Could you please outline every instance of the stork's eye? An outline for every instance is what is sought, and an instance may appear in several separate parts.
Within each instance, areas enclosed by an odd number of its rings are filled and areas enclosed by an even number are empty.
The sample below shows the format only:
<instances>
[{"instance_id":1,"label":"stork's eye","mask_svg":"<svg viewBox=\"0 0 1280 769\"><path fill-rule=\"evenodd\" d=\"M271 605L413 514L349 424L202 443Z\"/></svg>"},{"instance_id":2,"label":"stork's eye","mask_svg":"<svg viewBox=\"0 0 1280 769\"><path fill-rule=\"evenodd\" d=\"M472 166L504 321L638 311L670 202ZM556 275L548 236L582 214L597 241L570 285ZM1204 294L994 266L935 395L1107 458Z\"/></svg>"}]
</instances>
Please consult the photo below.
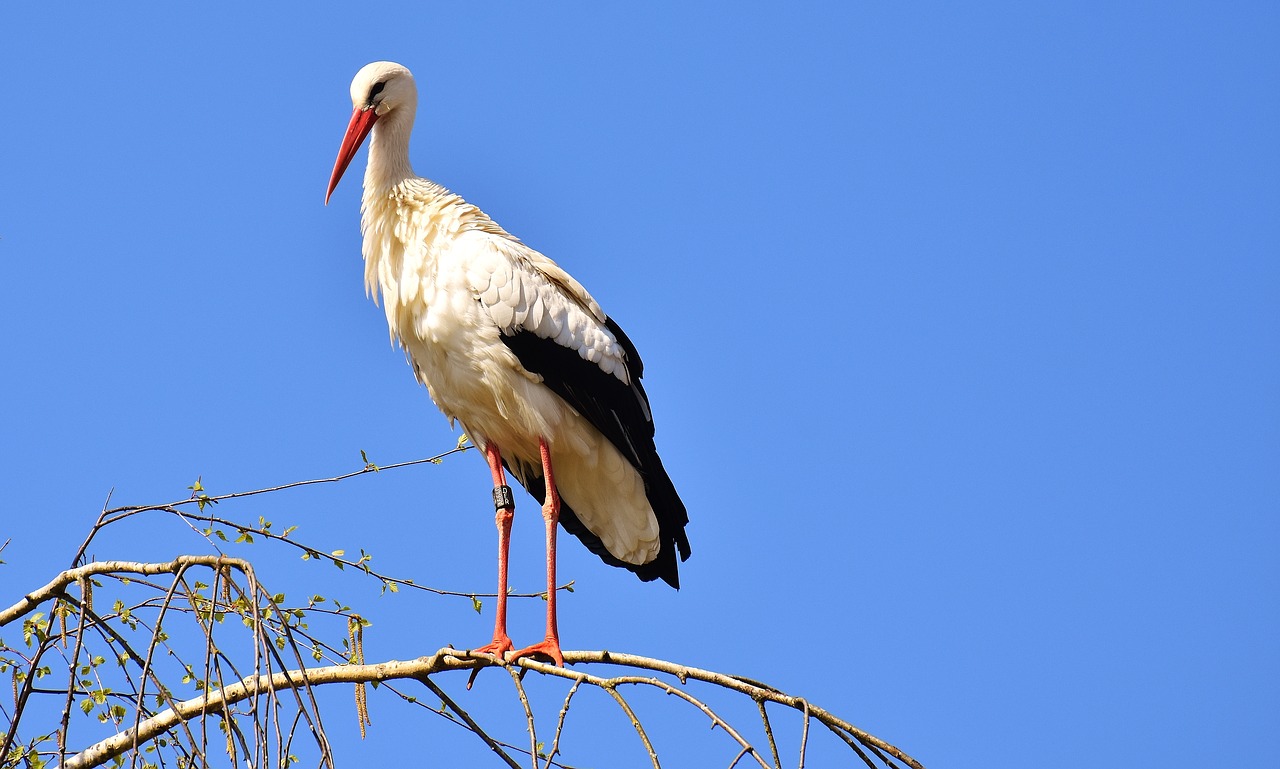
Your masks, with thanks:
<instances>
[{"instance_id":1,"label":"stork's eye","mask_svg":"<svg viewBox=\"0 0 1280 769\"><path fill-rule=\"evenodd\" d=\"M368 99L370 103L385 89L385 82L378 82L371 88Z\"/></svg>"}]
</instances>

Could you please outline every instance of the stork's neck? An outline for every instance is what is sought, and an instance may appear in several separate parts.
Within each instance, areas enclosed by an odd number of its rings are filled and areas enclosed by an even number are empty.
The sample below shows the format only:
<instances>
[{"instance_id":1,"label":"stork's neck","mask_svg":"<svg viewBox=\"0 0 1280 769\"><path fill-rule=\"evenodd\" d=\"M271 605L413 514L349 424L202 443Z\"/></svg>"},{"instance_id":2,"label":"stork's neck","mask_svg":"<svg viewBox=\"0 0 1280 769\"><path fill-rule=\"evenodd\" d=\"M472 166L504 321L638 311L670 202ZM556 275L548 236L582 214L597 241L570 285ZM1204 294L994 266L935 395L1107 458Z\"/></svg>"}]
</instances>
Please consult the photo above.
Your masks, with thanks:
<instances>
[{"instance_id":1,"label":"stork's neck","mask_svg":"<svg viewBox=\"0 0 1280 769\"><path fill-rule=\"evenodd\" d=\"M407 179L415 177L409 158L409 140L414 120L414 112L412 108L396 110L379 119L373 128L367 166L364 181L364 196L386 194L392 187Z\"/></svg>"}]
</instances>

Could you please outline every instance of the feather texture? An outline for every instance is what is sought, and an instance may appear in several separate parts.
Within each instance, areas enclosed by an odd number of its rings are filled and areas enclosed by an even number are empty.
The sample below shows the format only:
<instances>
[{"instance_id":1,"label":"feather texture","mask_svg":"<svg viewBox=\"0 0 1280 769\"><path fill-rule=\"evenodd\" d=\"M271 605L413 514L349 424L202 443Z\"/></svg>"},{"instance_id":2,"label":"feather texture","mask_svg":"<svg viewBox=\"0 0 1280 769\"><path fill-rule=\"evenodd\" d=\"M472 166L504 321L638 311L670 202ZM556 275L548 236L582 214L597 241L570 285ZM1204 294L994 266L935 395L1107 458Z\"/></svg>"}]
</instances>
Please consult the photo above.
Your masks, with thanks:
<instances>
[{"instance_id":1,"label":"feather texture","mask_svg":"<svg viewBox=\"0 0 1280 769\"><path fill-rule=\"evenodd\" d=\"M540 503L546 498L538 441L546 439L562 505L561 524L608 564L628 568L645 581L660 578L678 588L677 558L688 558L687 513L656 452L651 410L640 380L643 365L631 341L576 280L550 259L506 232L482 211L440 185L414 175L406 154L417 98L408 72L398 65L383 63L368 66L368 78L388 77L379 99L362 106L361 75L351 88L356 110L376 110L361 210L366 289L383 307L392 337L403 347L417 376L446 417L460 422L477 446L497 445L510 471Z\"/></svg>"},{"instance_id":2,"label":"feather texture","mask_svg":"<svg viewBox=\"0 0 1280 769\"><path fill-rule=\"evenodd\" d=\"M677 586L676 552L687 558L689 547L683 529L688 517L655 450L651 411L639 380L640 360L629 340L578 282L545 256L508 234L478 209L437 184L416 177L405 180L381 197L366 196L363 218L367 283L380 295L391 332L406 351L416 373L446 416L459 422L478 445L498 444L516 477L536 499L545 498L538 451L538 436L547 438L562 500L562 524L609 564L627 567L644 579L660 578Z\"/></svg>"}]
</instances>

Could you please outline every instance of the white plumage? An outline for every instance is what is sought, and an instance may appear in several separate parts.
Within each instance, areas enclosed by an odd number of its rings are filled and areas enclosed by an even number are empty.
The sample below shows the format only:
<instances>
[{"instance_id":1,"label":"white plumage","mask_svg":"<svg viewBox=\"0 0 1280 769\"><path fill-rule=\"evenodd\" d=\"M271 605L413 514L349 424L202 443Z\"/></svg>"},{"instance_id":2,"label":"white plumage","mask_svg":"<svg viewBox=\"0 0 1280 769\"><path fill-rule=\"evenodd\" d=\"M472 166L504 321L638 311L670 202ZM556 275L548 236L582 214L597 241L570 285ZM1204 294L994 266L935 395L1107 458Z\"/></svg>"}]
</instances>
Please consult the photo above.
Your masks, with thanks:
<instances>
[{"instance_id":1,"label":"white plumage","mask_svg":"<svg viewBox=\"0 0 1280 769\"><path fill-rule=\"evenodd\" d=\"M550 259L520 242L473 205L439 185L414 174L408 158L408 142L417 106L416 86L407 68L379 61L362 68L351 85L353 116L329 186L330 194L368 132L373 131L361 205L366 290L377 300L380 295L392 336L404 347L416 374L446 416L461 423L469 437L493 459L504 463L536 497L545 496L544 471L551 469L566 512L565 525L609 563L627 567L646 580L658 577L677 585L675 547L687 558L688 544L683 531L687 516L653 447L651 413L640 381L641 363L629 341L582 286ZM549 532L549 548L554 549L554 521ZM564 356L571 350L585 365Z\"/></svg>"},{"instance_id":2,"label":"white plumage","mask_svg":"<svg viewBox=\"0 0 1280 769\"><path fill-rule=\"evenodd\" d=\"M658 526L637 471L624 461L614 447L542 383L542 377L524 370L515 354L499 340L502 332L522 328L569 348L624 383L629 382L620 347L603 323L603 313L581 286L542 255L519 243L475 208L439 187L410 179L379 200L366 193L363 218L367 265L376 271L390 327L408 353L418 377L445 415L458 421L480 447L496 442L506 459L533 468L539 467L539 435L549 443L562 498L618 559L638 565L654 560L658 551ZM389 224L396 231L389 240L376 235Z\"/></svg>"}]
</instances>

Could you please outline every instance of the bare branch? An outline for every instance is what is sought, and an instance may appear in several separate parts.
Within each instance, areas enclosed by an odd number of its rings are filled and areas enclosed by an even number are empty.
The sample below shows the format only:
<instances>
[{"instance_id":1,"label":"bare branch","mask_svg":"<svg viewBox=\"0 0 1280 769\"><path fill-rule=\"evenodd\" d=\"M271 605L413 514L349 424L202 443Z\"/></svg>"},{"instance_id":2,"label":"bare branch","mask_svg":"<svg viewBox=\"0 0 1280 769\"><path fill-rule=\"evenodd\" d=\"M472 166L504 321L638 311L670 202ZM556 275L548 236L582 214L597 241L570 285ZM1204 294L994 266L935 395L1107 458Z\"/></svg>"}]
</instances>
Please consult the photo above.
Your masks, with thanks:
<instances>
[{"instance_id":1,"label":"bare branch","mask_svg":"<svg viewBox=\"0 0 1280 769\"><path fill-rule=\"evenodd\" d=\"M527 728L530 738L530 753L532 765L532 769L538 769L537 742L535 721L530 704L521 679L521 673L514 667L507 667L525 714L527 722Z\"/></svg>"},{"instance_id":2,"label":"bare branch","mask_svg":"<svg viewBox=\"0 0 1280 769\"><path fill-rule=\"evenodd\" d=\"M290 489L320 484L335 483L359 476L395 469L427 463L437 464L446 457L470 450L473 446L467 445L455 448L432 457L396 463L384 466L367 465L359 470L327 478L299 481L255 490L217 495L193 496L189 498L161 505L119 507L103 511L108 515L116 515L115 521L124 516L161 508L216 503L229 500L277 492Z\"/></svg>"},{"instance_id":3,"label":"bare branch","mask_svg":"<svg viewBox=\"0 0 1280 769\"><path fill-rule=\"evenodd\" d=\"M691 679L713 684L751 696L792 707L840 729L862 744L875 747L915 769L923 769L922 765L898 748L866 732L855 727L826 710L811 705L802 698L792 696L744 678L651 658L606 651L580 651L565 655L565 663L606 663L667 673L682 680ZM532 660L522 659L520 664L538 671L573 679L572 672Z\"/></svg>"},{"instance_id":4,"label":"bare branch","mask_svg":"<svg viewBox=\"0 0 1280 769\"><path fill-rule=\"evenodd\" d=\"M804 769L812 720L820 722L870 769L924 769L905 753L813 704L753 679L635 655L598 651L567 651L563 668L526 658L508 663L493 655L448 647L419 659L365 664L360 615L340 601L315 595L289 604L260 584L250 561L221 553L218 540L234 529L245 543L258 538L289 546L381 581L384 592L407 586L442 595L476 597L482 594L438 590L375 572L364 549L359 560L343 558L343 551L327 553L289 538L295 527L274 533L266 518L248 526L205 509L219 502L439 460L461 448L431 458L379 468L371 464L350 474L212 497L196 482L193 498L166 505L104 508L69 569L0 612L0 628L21 619L25 651L0 644L0 663L14 667L14 712L0 711L10 722L0 746L0 764L14 767L56 757L64 767L95 767L107 764L194 765L223 748L230 767L284 765L300 760L290 749L304 722L310 729L323 767L334 765L313 686L355 684L361 731L369 723L364 686L373 683L473 734L508 767L569 768L559 760L569 710L583 685L608 693L641 740L653 769L659 769L660 729L648 723L639 697L623 697L623 686L651 687L691 704L735 743L724 757L733 769L749 754L762 769L782 769L771 703L790 709L800 729L799 768ZM183 555L162 563L127 561L81 562L95 536L112 523L155 520L133 517L146 511L175 516L214 554ZM446 693L435 676L458 672L475 673L498 666L510 673L525 719L528 750L471 714ZM541 690L524 688L526 673L564 680L566 689L548 751L539 744L532 696ZM747 696L756 704L772 764L747 737L760 732L740 729L724 717L726 697ZM416 680L441 699L438 711L396 690L391 681ZM76 699L86 715L96 715L100 727L71 725L69 717ZM94 613L91 602L94 583L104 586L99 602L116 601L109 612ZM179 679L196 690L189 700L170 691ZM62 665L66 682L34 684ZM190 576L192 566L212 569L211 585ZM618 670L603 675L582 666L610 666ZM144 639L125 640L131 631L144 631ZM335 636L345 636L345 651L335 647ZM72 625L66 614L77 608L79 621ZM309 669L304 650L320 664Z\"/></svg>"},{"instance_id":5,"label":"bare branch","mask_svg":"<svg viewBox=\"0 0 1280 769\"><path fill-rule=\"evenodd\" d=\"M252 676L218 690L181 702L143 722L136 727L99 742L67 760L64 767L73 769L97 766L122 753L133 745L147 742L183 720L198 716L202 712L209 714L221 713L231 705L259 694L303 686L411 679L422 681L473 729L479 729L474 721L427 677L434 674L451 671L470 671L477 667L498 665L491 655L445 648L430 656L412 660L360 665L341 665ZM755 695L803 710L807 704L803 699L745 684L735 677L655 659L603 651L565 651L565 662L572 665L602 663L662 671L674 675L679 672L690 678ZM523 658L514 664L537 672L600 685L617 700L641 735L643 728L631 707L615 692L619 683L646 683L650 680L627 677L613 681ZM855 730L823 709L808 704L808 714L857 742L873 745L915 769L924 769L921 765L898 749L870 735L859 739L860 730ZM657 755L645 734L642 738L653 765L658 766ZM486 743L498 754L503 755L492 739L484 736ZM505 756L507 764L518 766L511 757Z\"/></svg>"},{"instance_id":6,"label":"bare branch","mask_svg":"<svg viewBox=\"0 0 1280 769\"><path fill-rule=\"evenodd\" d=\"M768 740L775 769L781 769L781 761L776 742L766 708L764 700L757 698L756 703L760 713L764 730Z\"/></svg>"},{"instance_id":7,"label":"bare branch","mask_svg":"<svg viewBox=\"0 0 1280 769\"><path fill-rule=\"evenodd\" d=\"M564 702L559 714L555 732L551 748L547 756L547 760L546 769L550 769L553 760L555 756L559 751L559 745L562 732L565 721L570 705L572 699L582 682L581 680L576 680L573 684L566 695Z\"/></svg>"},{"instance_id":8,"label":"bare branch","mask_svg":"<svg viewBox=\"0 0 1280 769\"><path fill-rule=\"evenodd\" d=\"M425 675L417 679L441 699L442 703L456 713L470 729L474 733L496 754L500 757L513 769L520 769L520 765L493 740L479 724L445 692Z\"/></svg>"},{"instance_id":9,"label":"bare branch","mask_svg":"<svg viewBox=\"0 0 1280 769\"><path fill-rule=\"evenodd\" d=\"M69 725L75 690L69 686L66 693L66 697L61 719L61 726L59 732L59 753L60 761L65 760L66 740L69 729ZM78 612L78 618L74 649L70 663L73 669L78 666L83 645L85 624L87 617L87 613L83 609ZM85 582L80 582L83 592Z\"/></svg>"},{"instance_id":10,"label":"bare branch","mask_svg":"<svg viewBox=\"0 0 1280 769\"><path fill-rule=\"evenodd\" d=\"M63 571L43 587L24 596L20 601L0 612L0 628L21 617L45 601L61 594L64 588L69 584L94 575L113 573L122 573L152 575L177 572L192 565L218 566L224 564L231 565L247 572L251 568L246 560L225 556L195 555L184 555L163 563L150 563L123 561L102 561Z\"/></svg>"},{"instance_id":11,"label":"bare branch","mask_svg":"<svg viewBox=\"0 0 1280 769\"><path fill-rule=\"evenodd\" d=\"M606 692L616 701L626 714L641 740L647 751L652 765L656 769L661 769L657 754L640 721L630 706L617 690L615 685L604 686Z\"/></svg>"}]
</instances>

